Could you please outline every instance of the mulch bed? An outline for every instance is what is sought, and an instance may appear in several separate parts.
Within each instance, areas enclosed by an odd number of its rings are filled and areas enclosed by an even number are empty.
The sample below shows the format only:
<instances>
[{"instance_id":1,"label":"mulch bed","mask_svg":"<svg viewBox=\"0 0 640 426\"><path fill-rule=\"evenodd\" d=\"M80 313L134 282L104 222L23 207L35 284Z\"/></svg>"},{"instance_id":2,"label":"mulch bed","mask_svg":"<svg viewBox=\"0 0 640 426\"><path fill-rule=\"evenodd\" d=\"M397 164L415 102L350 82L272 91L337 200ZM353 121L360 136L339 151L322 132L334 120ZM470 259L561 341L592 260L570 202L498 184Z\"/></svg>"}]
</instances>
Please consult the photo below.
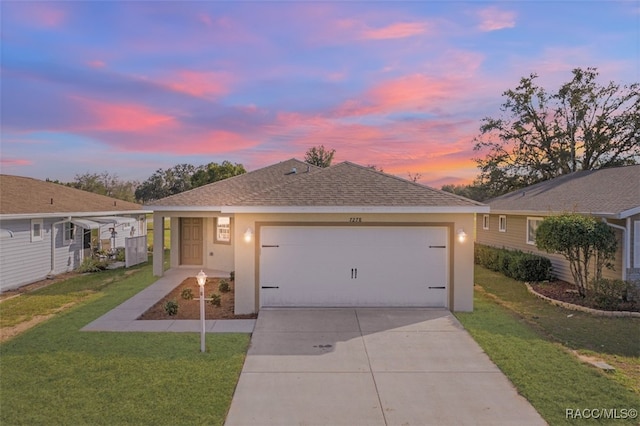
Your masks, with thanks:
<instances>
[{"instance_id":1,"label":"mulch bed","mask_svg":"<svg viewBox=\"0 0 640 426\"><path fill-rule=\"evenodd\" d=\"M531 283L532 288L537 292L543 295L556 300L593 309L605 310L600 307L593 304L592 301L587 298L582 298L574 285L564 281L558 280L557 281L538 283ZM616 308L615 311L629 311L640 312L640 308L639 304L621 302Z\"/></svg>"},{"instance_id":2,"label":"mulch bed","mask_svg":"<svg viewBox=\"0 0 640 426\"><path fill-rule=\"evenodd\" d=\"M200 319L200 307L199 294L199 287L195 277L187 277L182 283L154 305L137 319L144 320L160 320L171 319L175 320L190 319ZM205 298L210 298L211 294L215 293L221 296L221 306L217 307L206 301L205 306L205 318L209 320L220 319L253 319L257 317L257 314L241 315L234 315L234 282L229 282L231 286L231 291L227 292L220 292L218 288L221 278L208 278L204 288ZM164 305L168 300L173 300L178 303L179 307L176 315L171 316L166 313L164 309ZM194 298L190 300L186 300L182 298L182 291L190 288Z\"/></svg>"}]
</instances>

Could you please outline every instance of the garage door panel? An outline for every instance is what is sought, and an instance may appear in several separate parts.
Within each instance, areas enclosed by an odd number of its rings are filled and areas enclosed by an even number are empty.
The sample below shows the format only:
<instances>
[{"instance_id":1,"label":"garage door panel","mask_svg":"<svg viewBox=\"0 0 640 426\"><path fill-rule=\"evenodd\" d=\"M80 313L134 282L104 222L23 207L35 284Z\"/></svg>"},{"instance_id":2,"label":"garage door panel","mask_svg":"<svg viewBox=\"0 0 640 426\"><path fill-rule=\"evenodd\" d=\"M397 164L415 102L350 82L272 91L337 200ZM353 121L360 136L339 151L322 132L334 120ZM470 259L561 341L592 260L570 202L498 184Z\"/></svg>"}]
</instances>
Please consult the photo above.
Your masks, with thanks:
<instances>
[{"instance_id":1,"label":"garage door panel","mask_svg":"<svg viewBox=\"0 0 640 426\"><path fill-rule=\"evenodd\" d=\"M260 275L260 286L278 288L260 288L261 306L430 306L445 307L447 302L448 249L428 247L446 247L448 235L446 228L410 227L274 227L261 228Z\"/></svg>"}]
</instances>

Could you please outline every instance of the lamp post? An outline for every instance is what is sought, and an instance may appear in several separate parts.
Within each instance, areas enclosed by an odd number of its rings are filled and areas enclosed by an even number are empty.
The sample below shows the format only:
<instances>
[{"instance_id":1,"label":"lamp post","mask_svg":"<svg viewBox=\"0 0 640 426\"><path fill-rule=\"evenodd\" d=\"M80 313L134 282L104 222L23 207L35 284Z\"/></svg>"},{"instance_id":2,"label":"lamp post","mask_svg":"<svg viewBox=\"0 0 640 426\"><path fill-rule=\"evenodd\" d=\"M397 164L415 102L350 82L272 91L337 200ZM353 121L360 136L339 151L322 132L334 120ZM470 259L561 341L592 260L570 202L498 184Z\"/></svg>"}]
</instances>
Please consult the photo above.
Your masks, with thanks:
<instances>
[{"instance_id":1,"label":"lamp post","mask_svg":"<svg viewBox=\"0 0 640 426\"><path fill-rule=\"evenodd\" d=\"M202 270L196 275L197 282L199 286L200 302L200 307L201 329L201 352L206 352L205 343L205 309L204 286L206 282L207 276Z\"/></svg>"}]
</instances>

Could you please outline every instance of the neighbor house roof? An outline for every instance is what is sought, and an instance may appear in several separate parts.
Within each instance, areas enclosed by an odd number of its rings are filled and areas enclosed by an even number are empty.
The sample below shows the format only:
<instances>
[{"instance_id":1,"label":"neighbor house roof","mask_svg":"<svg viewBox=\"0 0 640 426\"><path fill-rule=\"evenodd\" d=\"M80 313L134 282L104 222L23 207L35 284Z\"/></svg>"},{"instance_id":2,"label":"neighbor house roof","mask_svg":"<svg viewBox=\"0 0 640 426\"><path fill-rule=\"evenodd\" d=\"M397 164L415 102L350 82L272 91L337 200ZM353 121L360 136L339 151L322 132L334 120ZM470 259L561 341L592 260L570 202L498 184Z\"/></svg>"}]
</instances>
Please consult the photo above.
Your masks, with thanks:
<instances>
[{"instance_id":1,"label":"neighbor house roof","mask_svg":"<svg viewBox=\"0 0 640 426\"><path fill-rule=\"evenodd\" d=\"M148 205L152 210L217 210L231 212L282 212L305 211L335 211L344 208L357 208L361 211L368 211L377 207L383 207L387 210L408 209L412 211L428 209L432 211L486 211L487 207L481 203L438 190L349 162L345 162L326 168L319 168L294 159L211 184L153 202Z\"/></svg>"},{"instance_id":2,"label":"neighbor house roof","mask_svg":"<svg viewBox=\"0 0 640 426\"><path fill-rule=\"evenodd\" d=\"M541 214L571 212L595 215L621 219L640 213L640 165L627 166L586 171L579 171L530 186L487 201L493 213L511 213L522 214L537 213Z\"/></svg>"},{"instance_id":3,"label":"neighbor house roof","mask_svg":"<svg viewBox=\"0 0 640 426\"><path fill-rule=\"evenodd\" d=\"M65 186L61 184L43 181L32 178L1 174L0 179L0 215L4 217L29 215L34 216L51 216L74 215L85 213L94 214L143 213L141 205Z\"/></svg>"}]
</instances>

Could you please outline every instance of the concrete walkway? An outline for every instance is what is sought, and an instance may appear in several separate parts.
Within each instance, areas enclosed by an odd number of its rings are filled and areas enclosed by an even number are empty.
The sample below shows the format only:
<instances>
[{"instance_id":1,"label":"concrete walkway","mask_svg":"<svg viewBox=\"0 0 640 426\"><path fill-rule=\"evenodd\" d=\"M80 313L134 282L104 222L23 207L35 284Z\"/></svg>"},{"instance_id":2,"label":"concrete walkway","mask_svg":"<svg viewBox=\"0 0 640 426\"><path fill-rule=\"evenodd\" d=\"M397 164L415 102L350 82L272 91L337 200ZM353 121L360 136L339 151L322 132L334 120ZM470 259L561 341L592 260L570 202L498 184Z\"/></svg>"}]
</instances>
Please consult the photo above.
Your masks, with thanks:
<instances>
[{"instance_id":1,"label":"concrete walkway","mask_svg":"<svg viewBox=\"0 0 640 426\"><path fill-rule=\"evenodd\" d=\"M450 312L443 310L370 308L366 309L261 309L249 350L226 421L226 426L275 425L520 425L546 425L535 410L515 389Z\"/></svg>"},{"instance_id":2,"label":"concrete walkway","mask_svg":"<svg viewBox=\"0 0 640 426\"><path fill-rule=\"evenodd\" d=\"M195 276L201 269L181 268L174 268L165 272L164 276L142 291L104 315L85 326L81 331L148 332L200 332L200 320L137 320L143 313L184 281L187 277ZM235 320L205 320L206 332L216 333L227 332L249 333L253 331L256 320L249 319ZM210 277L229 277L227 272L205 269L204 272Z\"/></svg>"}]
</instances>

